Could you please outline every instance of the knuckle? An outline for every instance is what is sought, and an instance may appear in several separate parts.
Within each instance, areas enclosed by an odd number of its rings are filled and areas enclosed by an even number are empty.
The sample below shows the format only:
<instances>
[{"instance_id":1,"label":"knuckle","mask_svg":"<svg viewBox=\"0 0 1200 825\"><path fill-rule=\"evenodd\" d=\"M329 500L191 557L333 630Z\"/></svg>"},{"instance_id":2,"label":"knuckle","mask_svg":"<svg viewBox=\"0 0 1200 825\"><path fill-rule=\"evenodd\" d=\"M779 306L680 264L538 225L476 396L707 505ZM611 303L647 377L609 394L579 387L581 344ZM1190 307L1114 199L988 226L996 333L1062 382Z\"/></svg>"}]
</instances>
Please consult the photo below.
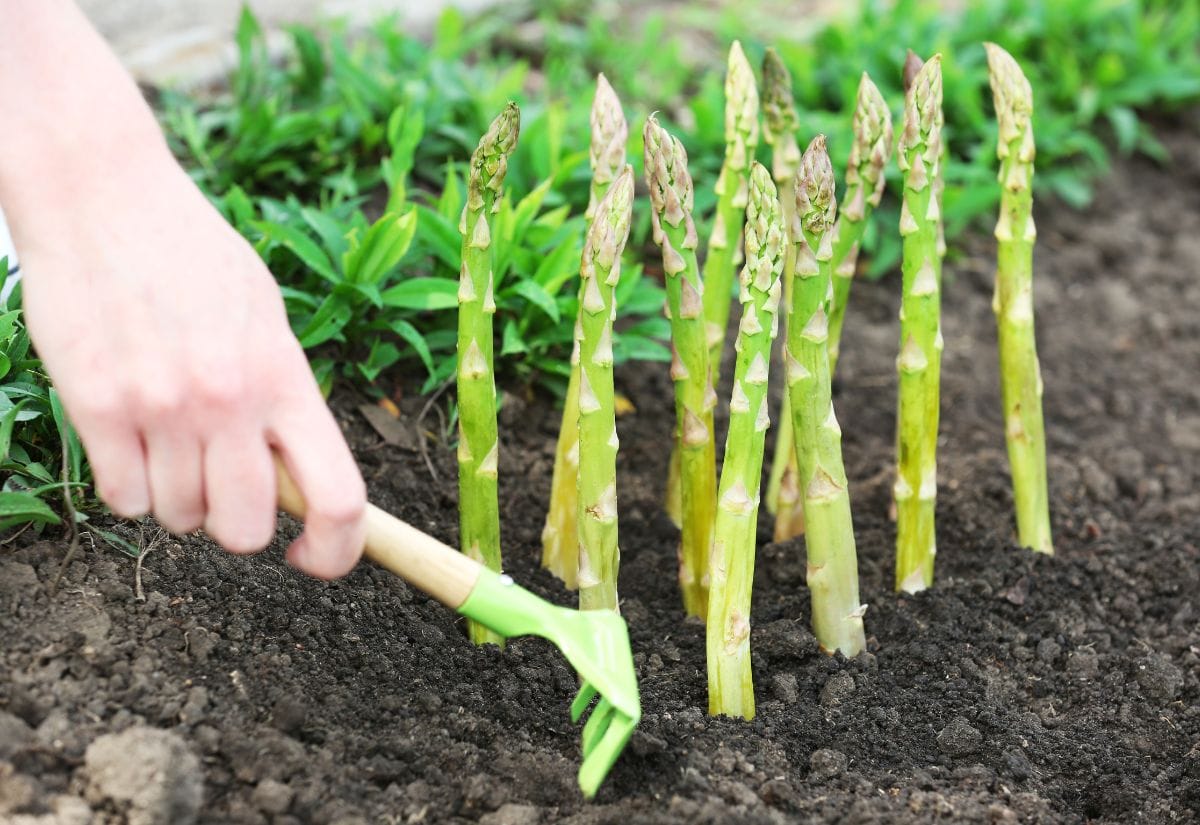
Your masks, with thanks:
<instances>
[{"instance_id":1,"label":"knuckle","mask_svg":"<svg viewBox=\"0 0 1200 825\"><path fill-rule=\"evenodd\" d=\"M183 391L177 384L167 381L155 381L145 385L134 392L135 402L143 417L152 421L160 421L173 418L183 412L185 399Z\"/></svg>"},{"instance_id":2,"label":"knuckle","mask_svg":"<svg viewBox=\"0 0 1200 825\"><path fill-rule=\"evenodd\" d=\"M245 396L245 386L238 369L228 366L219 366L200 371L192 381L196 401L207 408L225 412L234 410Z\"/></svg>"},{"instance_id":3,"label":"knuckle","mask_svg":"<svg viewBox=\"0 0 1200 825\"><path fill-rule=\"evenodd\" d=\"M365 486L359 478L355 483L348 484L338 489L336 493L327 494L312 505L312 513L322 520L337 527L348 527L356 524L364 518L366 507L366 495Z\"/></svg>"}]
</instances>

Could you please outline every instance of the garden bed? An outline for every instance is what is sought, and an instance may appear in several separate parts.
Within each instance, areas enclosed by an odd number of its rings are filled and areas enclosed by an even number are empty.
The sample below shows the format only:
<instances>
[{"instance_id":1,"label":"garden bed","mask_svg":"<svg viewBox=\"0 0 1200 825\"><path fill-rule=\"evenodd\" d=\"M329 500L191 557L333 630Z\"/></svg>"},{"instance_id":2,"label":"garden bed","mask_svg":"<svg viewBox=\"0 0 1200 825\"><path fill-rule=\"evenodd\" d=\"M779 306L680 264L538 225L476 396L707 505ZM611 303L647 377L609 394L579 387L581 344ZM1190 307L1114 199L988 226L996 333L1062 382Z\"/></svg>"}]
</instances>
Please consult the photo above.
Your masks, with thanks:
<instances>
[{"instance_id":1,"label":"garden bed","mask_svg":"<svg viewBox=\"0 0 1200 825\"><path fill-rule=\"evenodd\" d=\"M870 652L852 661L823 656L809 632L802 540L772 545L764 517L756 578L753 640L759 716L751 723L705 716L704 627L683 621L675 579L676 532L660 508L672 417L670 381L662 365L632 364L618 370L618 387L637 409L620 419L621 608L630 624L644 707L643 724L594 803L583 803L575 786L579 733L567 717L575 675L547 642L518 639L506 652L472 647L458 617L369 565L342 581L323 585L292 572L276 547L257 559L226 556L205 539L144 536L152 547L141 565L110 550L87 550L69 567L56 597L47 593L65 551L62 541L18 538L0 551L0 822L100 822L185 822L203 785L202 823L551 822L1185 822L1200 816L1200 397L1200 128L1195 118L1163 128L1175 164L1168 170L1137 160L1116 167L1087 213L1044 207L1038 216L1037 294L1057 557L1037 557L1014 547L990 304L995 244L978 236L947 266L937 585L917 597L892 593L893 528L887 517L893 466L898 278L855 284L842 349L836 400L852 489ZM546 400L509 395L502 413L501 500L507 568L521 581L560 603L573 601L537 564L559 414ZM445 444L430 446L431 471L417 449L413 422L425 401L406 397L400 447L385 443L356 411L362 400L343 393L334 399L378 504L453 545L457 539L455 461ZM122 765L147 768L128 803L113 775ZM99 736L129 730L114 752L88 747ZM157 742L137 726L169 729L174 736Z\"/></svg>"}]
</instances>

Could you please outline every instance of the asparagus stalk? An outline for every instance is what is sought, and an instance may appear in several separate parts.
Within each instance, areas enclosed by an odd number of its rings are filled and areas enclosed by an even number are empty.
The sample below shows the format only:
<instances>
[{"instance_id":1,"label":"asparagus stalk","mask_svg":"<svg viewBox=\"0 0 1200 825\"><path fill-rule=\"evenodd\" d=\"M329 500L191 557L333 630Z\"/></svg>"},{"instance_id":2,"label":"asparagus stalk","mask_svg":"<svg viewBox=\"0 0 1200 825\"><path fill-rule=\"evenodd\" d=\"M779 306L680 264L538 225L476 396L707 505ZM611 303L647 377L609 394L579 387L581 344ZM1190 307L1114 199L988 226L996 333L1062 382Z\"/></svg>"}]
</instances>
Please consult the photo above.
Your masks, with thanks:
<instances>
[{"instance_id":1,"label":"asparagus stalk","mask_svg":"<svg viewBox=\"0 0 1200 825\"><path fill-rule=\"evenodd\" d=\"M759 99L753 70L739 42L734 40L729 53L725 89L725 158L715 189L718 198L717 209L708 243L702 278L705 284L704 309L710 363L715 377L719 376L720 362L731 306L731 291L735 269L742 259L740 245L747 201L748 173L759 138Z\"/></svg>"},{"instance_id":2,"label":"asparagus stalk","mask_svg":"<svg viewBox=\"0 0 1200 825\"><path fill-rule=\"evenodd\" d=\"M910 49L908 49L903 69L903 80L906 94L925 62ZM937 173L934 179L934 196L937 200L940 212L943 201L945 182L944 175L948 158L948 146L943 139L941 157ZM937 248L939 256L944 259L947 249L945 239L945 228L943 219L939 218L937 229ZM939 109L938 118L939 133L944 125L944 110Z\"/></svg>"},{"instance_id":3,"label":"asparagus stalk","mask_svg":"<svg viewBox=\"0 0 1200 825\"><path fill-rule=\"evenodd\" d=\"M863 622L865 607L859 599L856 551L847 482L841 451L841 432L832 406L828 338L828 310L833 268L832 236L836 209L833 174L823 135L814 139L803 156L795 187L795 219L788 236L797 253L785 352L786 378L791 401L799 478L803 494L807 550L807 579L812 601L813 633L826 652L840 651L849 658L865 649Z\"/></svg>"},{"instance_id":4,"label":"asparagus stalk","mask_svg":"<svg viewBox=\"0 0 1200 825\"><path fill-rule=\"evenodd\" d=\"M1032 216L1032 180L1035 151L1032 123L1032 89L1015 59L999 46L987 42L986 47L999 131L997 154L1000 161L1001 205L995 233L998 243L998 266L993 307L997 320L1007 447L1011 466L1019 543L1039 552L1053 553L1049 515L1041 377L1035 339L1032 287L1032 258L1036 232Z\"/></svg>"},{"instance_id":5,"label":"asparagus stalk","mask_svg":"<svg viewBox=\"0 0 1200 825\"><path fill-rule=\"evenodd\" d=\"M778 190L790 194L801 156L796 135L799 119L795 108L791 74L774 48L767 48L762 65L763 82L762 89L763 137L772 148L772 174ZM782 399L780 419L785 424L778 430L766 496L767 510L774 515L777 511L785 468L791 468L793 490L795 469L789 398L785 391ZM783 307L785 312L790 303L792 274L794 270L794 254L791 244L785 244L786 248L782 281L784 285ZM793 198L784 196L781 203L784 226L790 226L794 209ZM798 504L798 497L793 495L792 504ZM796 507L797 512L802 513L802 508Z\"/></svg>"},{"instance_id":6,"label":"asparagus stalk","mask_svg":"<svg viewBox=\"0 0 1200 825\"><path fill-rule=\"evenodd\" d=\"M829 351L831 372L836 372L841 333L850 290L856 267L860 243L866 228L868 217L881 200L886 181L884 171L892 150L893 132L890 110L876 86L864 71L859 86L853 124L854 139L845 177L847 187L834 233L833 248L834 276L833 280L834 294L830 316L830 334Z\"/></svg>"},{"instance_id":7,"label":"asparagus stalk","mask_svg":"<svg viewBox=\"0 0 1200 825\"><path fill-rule=\"evenodd\" d=\"M772 342L777 333L781 289L780 278L786 244L776 189L766 169L755 162L751 168L745 240L747 262L740 274L740 294L743 310L736 346L737 353L729 428L720 483L712 556L711 586L707 623L707 660L710 713L753 718L755 709L749 642L750 615L760 483L766 433L769 423L767 384Z\"/></svg>"},{"instance_id":8,"label":"asparagus stalk","mask_svg":"<svg viewBox=\"0 0 1200 825\"><path fill-rule=\"evenodd\" d=\"M498 503L498 441L493 360L493 317L495 310L492 268L493 254L488 215L494 212L507 168L507 159L517 143L520 113L511 101L493 122L472 155L467 196L459 226L462 237L462 265L458 295L457 390L460 428L458 448L461 546L463 553L497 571L501 569L500 529ZM473 621L468 628L473 642L503 644L503 638Z\"/></svg>"},{"instance_id":9,"label":"asparagus stalk","mask_svg":"<svg viewBox=\"0 0 1200 825\"><path fill-rule=\"evenodd\" d=\"M616 309L614 290L620 275L620 260L630 229L634 188L632 167L626 166L600 202L593 206L593 220L587 235L581 266L582 291L579 350L580 364L578 439L578 577L581 609L617 609L617 576L619 561L617 518L616 465L618 446L614 401L612 336Z\"/></svg>"},{"instance_id":10,"label":"asparagus stalk","mask_svg":"<svg viewBox=\"0 0 1200 825\"><path fill-rule=\"evenodd\" d=\"M942 105L941 55L935 55L917 72L906 97L903 129L899 141L899 162L904 178L901 215L903 290L901 314L901 340L898 360L899 390L897 435L898 469L894 490L897 519L896 588L906 592L917 592L932 585L935 553L936 452L938 431L940 364L943 344L940 326L941 257L936 246L940 209L933 187L941 162L940 110Z\"/></svg>"},{"instance_id":11,"label":"asparagus stalk","mask_svg":"<svg viewBox=\"0 0 1200 825\"><path fill-rule=\"evenodd\" d=\"M687 615L707 616L708 561L716 499L716 473L712 420L716 399L709 365L702 300L703 287L696 259L697 236L692 215L694 192L683 145L663 129L651 115L644 129L644 168L652 205L653 238L661 246L667 289L667 308L672 330L672 353L671 376L675 386L677 421L676 439L680 457L681 538L679 578Z\"/></svg>"},{"instance_id":12,"label":"asparagus stalk","mask_svg":"<svg viewBox=\"0 0 1200 825\"><path fill-rule=\"evenodd\" d=\"M577 588L578 564L577 496L580 366L577 336L571 358L571 369L556 452L552 480L550 504L542 536L543 549L542 564L572 589ZM590 154L593 173L586 217L590 225L598 205L625 165L628 128L619 99L604 75L599 74L591 114L591 139ZM580 303L584 300L581 282Z\"/></svg>"},{"instance_id":13,"label":"asparagus stalk","mask_svg":"<svg viewBox=\"0 0 1200 825\"><path fill-rule=\"evenodd\" d=\"M890 112L879 91L865 72L860 81L853 121L854 139L846 173L847 186L840 215L833 231L833 295L829 316L829 353L831 374L836 371L840 339L852 281L855 273L860 245L870 214L880 201L885 185L885 166L892 149L893 132ZM793 450L786 455L786 468L781 471L781 482L774 536L776 541L785 540L804 533L804 520Z\"/></svg>"},{"instance_id":14,"label":"asparagus stalk","mask_svg":"<svg viewBox=\"0 0 1200 825\"><path fill-rule=\"evenodd\" d=\"M703 269L703 281L706 286L703 303L709 358L715 383L719 379L722 352L730 311L733 276L741 257L740 242L747 199L747 175L757 145L759 100L753 70L739 42L735 40L730 48L725 86L725 129L726 151L721 171L716 184L717 206ZM666 510L676 524L680 524L678 446L672 455L667 487Z\"/></svg>"}]
</instances>

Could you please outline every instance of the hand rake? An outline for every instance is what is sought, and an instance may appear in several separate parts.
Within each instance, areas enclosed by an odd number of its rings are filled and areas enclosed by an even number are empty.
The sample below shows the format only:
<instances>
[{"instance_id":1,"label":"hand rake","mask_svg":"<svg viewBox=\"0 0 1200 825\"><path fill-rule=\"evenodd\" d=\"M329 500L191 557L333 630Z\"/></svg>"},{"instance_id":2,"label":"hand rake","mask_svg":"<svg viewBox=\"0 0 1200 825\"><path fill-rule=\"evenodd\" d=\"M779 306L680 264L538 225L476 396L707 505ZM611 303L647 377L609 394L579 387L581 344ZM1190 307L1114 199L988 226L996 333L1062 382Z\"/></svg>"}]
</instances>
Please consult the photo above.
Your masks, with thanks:
<instances>
[{"instance_id":1,"label":"hand rake","mask_svg":"<svg viewBox=\"0 0 1200 825\"><path fill-rule=\"evenodd\" d=\"M536 635L555 643L580 676L583 684L571 707L572 721L578 722L595 696L601 697L582 730L582 761L577 779L585 796L592 798L631 736L640 719L641 709L627 628L622 617L608 610L580 611L555 606L519 586L507 575L499 574L376 507L368 505L365 554L371 560L465 616L505 636ZM306 508L301 494L281 463L277 461L279 502L284 511L302 519Z\"/></svg>"}]
</instances>

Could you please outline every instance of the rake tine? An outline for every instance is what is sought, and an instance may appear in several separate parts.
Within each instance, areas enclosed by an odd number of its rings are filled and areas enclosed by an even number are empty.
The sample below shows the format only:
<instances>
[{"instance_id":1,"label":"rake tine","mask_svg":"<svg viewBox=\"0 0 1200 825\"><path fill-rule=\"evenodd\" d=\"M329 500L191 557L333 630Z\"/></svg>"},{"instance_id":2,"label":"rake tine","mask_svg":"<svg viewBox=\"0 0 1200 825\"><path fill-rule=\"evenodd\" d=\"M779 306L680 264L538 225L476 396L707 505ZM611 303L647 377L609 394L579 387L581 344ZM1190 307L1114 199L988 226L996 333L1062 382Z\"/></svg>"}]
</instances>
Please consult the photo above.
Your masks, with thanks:
<instances>
[{"instance_id":1,"label":"rake tine","mask_svg":"<svg viewBox=\"0 0 1200 825\"><path fill-rule=\"evenodd\" d=\"M602 697L584 726L582 733L582 748L585 758L593 750L597 743L604 735L608 728L616 709L612 704Z\"/></svg>"},{"instance_id":2,"label":"rake tine","mask_svg":"<svg viewBox=\"0 0 1200 825\"><path fill-rule=\"evenodd\" d=\"M597 695L598 691L589 682L584 681L578 693L571 706L571 721L577 723L590 704L593 698Z\"/></svg>"},{"instance_id":3,"label":"rake tine","mask_svg":"<svg viewBox=\"0 0 1200 825\"><path fill-rule=\"evenodd\" d=\"M587 798L592 798L632 735L635 725L627 716L615 710L609 716L611 723L589 754L585 752L578 776L580 787Z\"/></svg>"}]
</instances>

